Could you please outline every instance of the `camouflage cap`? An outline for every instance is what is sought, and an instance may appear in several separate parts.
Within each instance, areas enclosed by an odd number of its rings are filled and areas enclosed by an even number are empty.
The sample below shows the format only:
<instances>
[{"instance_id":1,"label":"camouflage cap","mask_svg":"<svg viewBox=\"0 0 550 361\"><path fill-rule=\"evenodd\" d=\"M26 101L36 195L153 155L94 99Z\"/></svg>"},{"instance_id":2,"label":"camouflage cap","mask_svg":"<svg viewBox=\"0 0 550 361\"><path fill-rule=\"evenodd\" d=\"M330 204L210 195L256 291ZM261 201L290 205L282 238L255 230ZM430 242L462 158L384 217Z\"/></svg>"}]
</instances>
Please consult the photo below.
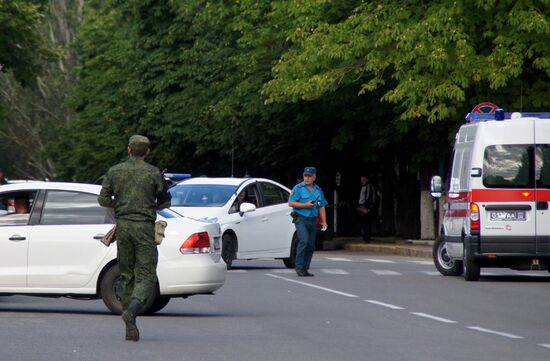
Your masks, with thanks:
<instances>
[{"instance_id":1,"label":"camouflage cap","mask_svg":"<svg viewBox=\"0 0 550 361\"><path fill-rule=\"evenodd\" d=\"M140 135L134 135L130 137L129 141L129 145L131 149L139 152L143 152L147 150L149 148L150 142L148 138L144 136Z\"/></svg>"}]
</instances>

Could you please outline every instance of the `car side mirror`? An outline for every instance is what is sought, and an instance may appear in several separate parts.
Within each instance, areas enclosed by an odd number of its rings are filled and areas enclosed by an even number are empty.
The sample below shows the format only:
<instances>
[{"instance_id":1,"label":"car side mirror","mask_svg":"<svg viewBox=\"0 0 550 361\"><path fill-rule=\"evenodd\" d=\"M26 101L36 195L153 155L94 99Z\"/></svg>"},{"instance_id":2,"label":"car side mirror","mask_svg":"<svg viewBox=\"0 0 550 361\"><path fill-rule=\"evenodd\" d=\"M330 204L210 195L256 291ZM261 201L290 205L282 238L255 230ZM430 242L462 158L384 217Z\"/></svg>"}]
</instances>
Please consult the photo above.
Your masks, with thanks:
<instances>
[{"instance_id":1,"label":"car side mirror","mask_svg":"<svg viewBox=\"0 0 550 361\"><path fill-rule=\"evenodd\" d=\"M254 204L246 202L244 202L240 205L239 212L241 216L245 213L251 212L256 210L256 206Z\"/></svg>"},{"instance_id":2,"label":"car side mirror","mask_svg":"<svg viewBox=\"0 0 550 361\"><path fill-rule=\"evenodd\" d=\"M442 180L440 176L436 175L431 177L430 188L431 196L435 198L440 198L442 195L443 191Z\"/></svg>"}]
</instances>

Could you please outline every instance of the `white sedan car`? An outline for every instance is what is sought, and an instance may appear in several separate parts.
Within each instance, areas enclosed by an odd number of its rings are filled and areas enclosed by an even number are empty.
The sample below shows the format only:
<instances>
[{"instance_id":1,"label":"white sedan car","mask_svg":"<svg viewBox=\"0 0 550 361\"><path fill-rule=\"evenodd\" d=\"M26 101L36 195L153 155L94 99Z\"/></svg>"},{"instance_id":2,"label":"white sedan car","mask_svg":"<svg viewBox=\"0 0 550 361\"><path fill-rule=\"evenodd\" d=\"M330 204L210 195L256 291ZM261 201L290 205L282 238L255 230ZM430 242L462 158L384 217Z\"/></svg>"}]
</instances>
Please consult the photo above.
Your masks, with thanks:
<instances>
[{"instance_id":1,"label":"white sedan car","mask_svg":"<svg viewBox=\"0 0 550 361\"><path fill-rule=\"evenodd\" d=\"M286 187L278 183L267 179L257 178L213 178L199 177L183 181L169 189L172 196L172 209L185 216L207 221L220 223L222 233L222 257L230 269L234 259L280 258L288 268L294 268L296 235L290 214L292 210L288 205L290 190Z\"/></svg>"},{"instance_id":2,"label":"white sedan car","mask_svg":"<svg viewBox=\"0 0 550 361\"><path fill-rule=\"evenodd\" d=\"M119 294L119 270L117 264L117 244L107 247L99 241L114 225L113 210L98 206L97 199L101 187L97 185L69 183L37 182L4 185L0 187L0 295L20 294L42 296L67 296L73 298L102 298L107 307L114 313L121 313L121 304ZM168 209L158 212L158 218L166 221L165 239L158 248L159 260L157 269L158 283L154 297L148 300L141 312L153 313L163 308L172 297L186 297L197 294L211 294L223 285L226 277L226 266L221 258L220 229L219 224L202 222L185 218Z\"/></svg>"}]
</instances>

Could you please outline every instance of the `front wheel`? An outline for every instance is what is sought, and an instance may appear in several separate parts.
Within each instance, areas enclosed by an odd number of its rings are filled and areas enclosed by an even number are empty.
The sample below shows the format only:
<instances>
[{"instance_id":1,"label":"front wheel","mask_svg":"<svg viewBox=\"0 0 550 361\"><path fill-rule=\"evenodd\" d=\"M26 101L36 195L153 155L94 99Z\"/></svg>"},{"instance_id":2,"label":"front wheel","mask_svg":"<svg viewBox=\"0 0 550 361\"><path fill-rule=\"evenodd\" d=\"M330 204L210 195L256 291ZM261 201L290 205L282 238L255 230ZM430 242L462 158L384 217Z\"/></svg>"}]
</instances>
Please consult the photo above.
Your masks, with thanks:
<instances>
[{"instance_id":1,"label":"front wheel","mask_svg":"<svg viewBox=\"0 0 550 361\"><path fill-rule=\"evenodd\" d=\"M464 267L464 277L466 281L478 281L480 277L480 265L475 260L466 246L464 244L464 259L463 263Z\"/></svg>"},{"instance_id":2,"label":"front wheel","mask_svg":"<svg viewBox=\"0 0 550 361\"><path fill-rule=\"evenodd\" d=\"M106 271L101 280L100 289L102 299L104 303L111 312L115 314L122 314L122 288L120 280L120 271L118 265L113 265ZM139 313L147 313L159 295L158 288L156 286L153 294L145 303Z\"/></svg>"},{"instance_id":3,"label":"front wheel","mask_svg":"<svg viewBox=\"0 0 550 361\"><path fill-rule=\"evenodd\" d=\"M449 276L459 276L463 271L463 267L462 262L458 260L454 260L447 254L446 243L441 236L435 240L432 252L433 260L435 265L437 269L442 275Z\"/></svg>"},{"instance_id":4,"label":"front wheel","mask_svg":"<svg viewBox=\"0 0 550 361\"><path fill-rule=\"evenodd\" d=\"M283 261L286 267L290 269L294 269L295 267L296 250L297 244L297 236L295 232L294 234L291 242L290 255L288 258L284 258Z\"/></svg>"}]
</instances>

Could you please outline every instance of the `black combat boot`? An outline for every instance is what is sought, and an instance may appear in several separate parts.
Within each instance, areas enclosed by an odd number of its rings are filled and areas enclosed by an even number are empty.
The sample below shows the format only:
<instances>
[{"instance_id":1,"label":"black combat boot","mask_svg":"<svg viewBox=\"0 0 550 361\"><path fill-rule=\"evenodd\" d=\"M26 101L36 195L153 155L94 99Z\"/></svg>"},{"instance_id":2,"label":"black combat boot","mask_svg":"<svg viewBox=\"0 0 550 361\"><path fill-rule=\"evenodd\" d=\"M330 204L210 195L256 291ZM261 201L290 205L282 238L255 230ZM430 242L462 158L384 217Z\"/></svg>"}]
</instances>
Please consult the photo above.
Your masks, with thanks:
<instances>
[{"instance_id":1,"label":"black combat boot","mask_svg":"<svg viewBox=\"0 0 550 361\"><path fill-rule=\"evenodd\" d=\"M136 324L136 317L139 311L142 307L141 303L136 300L132 300L126 311L125 309L122 314L122 318L126 325L126 340L139 341L139 331Z\"/></svg>"}]
</instances>

